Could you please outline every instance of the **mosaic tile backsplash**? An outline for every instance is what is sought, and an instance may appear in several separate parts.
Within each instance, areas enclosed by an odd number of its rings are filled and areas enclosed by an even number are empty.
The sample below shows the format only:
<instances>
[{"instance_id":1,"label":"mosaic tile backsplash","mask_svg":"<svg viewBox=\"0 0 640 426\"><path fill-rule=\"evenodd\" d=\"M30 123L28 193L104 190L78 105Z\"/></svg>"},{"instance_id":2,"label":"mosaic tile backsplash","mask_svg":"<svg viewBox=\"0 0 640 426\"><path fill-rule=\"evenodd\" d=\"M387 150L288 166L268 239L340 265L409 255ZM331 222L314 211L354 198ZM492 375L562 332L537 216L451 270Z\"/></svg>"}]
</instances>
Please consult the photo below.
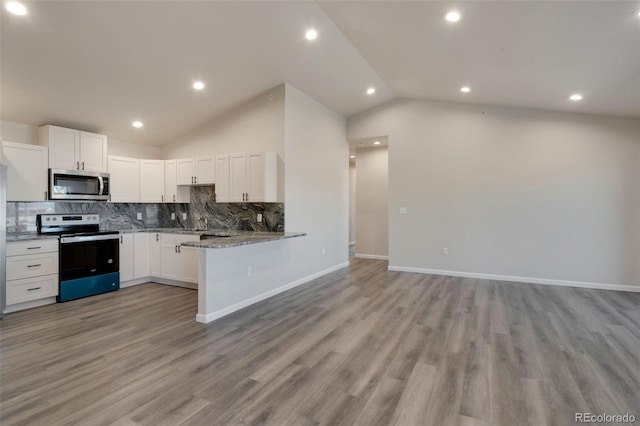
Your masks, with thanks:
<instances>
[{"instance_id":1,"label":"mosaic tile backsplash","mask_svg":"<svg viewBox=\"0 0 640 426\"><path fill-rule=\"evenodd\" d=\"M213 203L214 186L191 187L191 202L170 204L136 203L78 202L7 202L7 232L11 233L36 231L36 215L47 213L63 214L67 213L86 214L99 214L101 221L100 225L102 230L113 230L141 228L229 229L280 232L284 232L284 205L280 203ZM256 220L259 213L263 216L261 224ZM137 213L142 213L142 220L137 219ZM175 220L171 219L171 213L175 213ZM182 218L186 212L186 221Z\"/></svg>"}]
</instances>

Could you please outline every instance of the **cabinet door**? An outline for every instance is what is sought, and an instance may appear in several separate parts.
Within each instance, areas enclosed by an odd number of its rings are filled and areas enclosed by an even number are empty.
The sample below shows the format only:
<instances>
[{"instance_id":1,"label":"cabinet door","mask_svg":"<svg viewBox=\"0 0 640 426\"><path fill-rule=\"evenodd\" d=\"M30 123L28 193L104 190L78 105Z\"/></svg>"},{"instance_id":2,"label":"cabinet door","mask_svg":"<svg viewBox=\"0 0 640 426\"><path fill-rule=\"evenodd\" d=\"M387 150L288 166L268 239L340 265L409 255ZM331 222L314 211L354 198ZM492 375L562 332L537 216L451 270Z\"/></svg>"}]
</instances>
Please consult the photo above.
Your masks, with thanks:
<instances>
[{"instance_id":1,"label":"cabinet door","mask_svg":"<svg viewBox=\"0 0 640 426\"><path fill-rule=\"evenodd\" d=\"M134 233L133 250L134 267L133 272L134 279L136 279L150 276L150 257L151 253L149 249L149 237L155 234L141 233Z\"/></svg>"},{"instance_id":2,"label":"cabinet door","mask_svg":"<svg viewBox=\"0 0 640 426\"><path fill-rule=\"evenodd\" d=\"M146 202L159 203L165 201L165 165L163 160L140 160L140 202Z\"/></svg>"},{"instance_id":3,"label":"cabinet door","mask_svg":"<svg viewBox=\"0 0 640 426\"><path fill-rule=\"evenodd\" d=\"M120 235L119 262L120 281L123 282L131 280L134 278L134 245L133 234L129 233Z\"/></svg>"},{"instance_id":4,"label":"cabinet door","mask_svg":"<svg viewBox=\"0 0 640 426\"><path fill-rule=\"evenodd\" d=\"M241 153L239 154L230 154L230 167L229 202L241 202L245 201L246 185L247 172L246 169L246 154Z\"/></svg>"},{"instance_id":5,"label":"cabinet door","mask_svg":"<svg viewBox=\"0 0 640 426\"><path fill-rule=\"evenodd\" d=\"M139 160L125 157L108 156L108 170L110 174L110 189L112 202L138 202L140 198L140 174L139 170L140 166Z\"/></svg>"},{"instance_id":6,"label":"cabinet door","mask_svg":"<svg viewBox=\"0 0 640 426\"><path fill-rule=\"evenodd\" d=\"M47 164L48 150L46 147L33 145L8 142L2 142L3 160L7 166L7 188L6 197L7 201L41 201L47 199Z\"/></svg>"},{"instance_id":7,"label":"cabinet door","mask_svg":"<svg viewBox=\"0 0 640 426\"><path fill-rule=\"evenodd\" d=\"M215 181L215 186L216 202L229 202L230 180L230 156L228 155L220 155L216 156L215 173L216 176Z\"/></svg>"},{"instance_id":8,"label":"cabinet door","mask_svg":"<svg viewBox=\"0 0 640 426\"><path fill-rule=\"evenodd\" d=\"M149 262L150 276L155 277L159 277L162 275L161 268L161 250L160 233L154 233L149 235Z\"/></svg>"},{"instance_id":9,"label":"cabinet door","mask_svg":"<svg viewBox=\"0 0 640 426\"><path fill-rule=\"evenodd\" d=\"M213 184L215 181L215 156L207 156L205 157L200 157L195 159L196 169L196 177L195 184Z\"/></svg>"},{"instance_id":10,"label":"cabinet door","mask_svg":"<svg viewBox=\"0 0 640 426\"><path fill-rule=\"evenodd\" d=\"M262 153L251 153L247 154L247 201L256 202L260 202L265 201L265 153L261 152Z\"/></svg>"},{"instance_id":11,"label":"cabinet door","mask_svg":"<svg viewBox=\"0 0 640 426\"><path fill-rule=\"evenodd\" d=\"M80 159L80 131L54 126L42 126L40 137L41 139L39 143L49 147L49 168L72 170L78 170L81 168Z\"/></svg>"},{"instance_id":12,"label":"cabinet door","mask_svg":"<svg viewBox=\"0 0 640 426\"><path fill-rule=\"evenodd\" d=\"M196 174L195 163L194 159L178 159L177 162L177 185L190 185L194 184L194 179Z\"/></svg>"},{"instance_id":13,"label":"cabinet door","mask_svg":"<svg viewBox=\"0 0 640 426\"><path fill-rule=\"evenodd\" d=\"M198 255L199 248L180 246L179 250L180 264L180 276L179 280L185 282L194 283L198 283L198 276L199 272L198 267L199 262ZM199 238L192 236L181 236L179 239L180 243L191 241L197 241Z\"/></svg>"},{"instance_id":14,"label":"cabinet door","mask_svg":"<svg viewBox=\"0 0 640 426\"><path fill-rule=\"evenodd\" d=\"M180 271L179 259L177 251L177 239L175 235L169 234L160 234L160 240L161 248L160 246L161 270L161 274L160 276L164 278L177 280L179 279Z\"/></svg>"},{"instance_id":15,"label":"cabinet door","mask_svg":"<svg viewBox=\"0 0 640 426\"><path fill-rule=\"evenodd\" d=\"M176 202L177 192L177 160L166 160L165 163L165 202Z\"/></svg>"},{"instance_id":16,"label":"cabinet door","mask_svg":"<svg viewBox=\"0 0 640 426\"><path fill-rule=\"evenodd\" d=\"M81 131L80 136L79 153L80 169L82 170L94 172L107 172L107 137L104 135Z\"/></svg>"}]
</instances>

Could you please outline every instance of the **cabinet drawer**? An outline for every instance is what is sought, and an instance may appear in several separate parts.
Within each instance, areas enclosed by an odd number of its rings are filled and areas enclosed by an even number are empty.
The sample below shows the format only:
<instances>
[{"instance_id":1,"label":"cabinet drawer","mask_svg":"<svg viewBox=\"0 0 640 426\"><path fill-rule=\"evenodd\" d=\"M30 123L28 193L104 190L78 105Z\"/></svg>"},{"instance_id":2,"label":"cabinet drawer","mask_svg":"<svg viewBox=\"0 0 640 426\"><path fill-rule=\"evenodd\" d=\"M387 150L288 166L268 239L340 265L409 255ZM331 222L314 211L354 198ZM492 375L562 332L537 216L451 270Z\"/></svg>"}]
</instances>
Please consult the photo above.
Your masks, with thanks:
<instances>
[{"instance_id":1,"label":"cabinet drawer","mask_svg":"<svg viewBox=\"0 0 640 426\"><path fill-rule=\"evenodd\" d=\"M14 242L7 243L6 248L7 252L7 256L27 255L51 252L58 252L58 239L47 239L43 240L37 240Z\"/></svg>"},{"instance_id":2,"label":"cabinet drawer","mask_svg":"<svg viewBox=\"0 0 640 426\"><path fill-rule=\"evenodd\" d=\"M46 253L9 257L6 259L7 281L11 280L27 278L54 274L58 274L58 252L53 253Z\"/></svg>"},{"instance_id":3,"label":"cabinet drawer","mask_svg":"<svg viewBox=\"0 0 640 426\"><path fill-rule=\"evenodd\" d=\"M6 292L6 304L10 305L43 298L55 296L58 294L58 275L54 274L35 278L31 278L7 281Z\"/></svg>"}]
</instances>

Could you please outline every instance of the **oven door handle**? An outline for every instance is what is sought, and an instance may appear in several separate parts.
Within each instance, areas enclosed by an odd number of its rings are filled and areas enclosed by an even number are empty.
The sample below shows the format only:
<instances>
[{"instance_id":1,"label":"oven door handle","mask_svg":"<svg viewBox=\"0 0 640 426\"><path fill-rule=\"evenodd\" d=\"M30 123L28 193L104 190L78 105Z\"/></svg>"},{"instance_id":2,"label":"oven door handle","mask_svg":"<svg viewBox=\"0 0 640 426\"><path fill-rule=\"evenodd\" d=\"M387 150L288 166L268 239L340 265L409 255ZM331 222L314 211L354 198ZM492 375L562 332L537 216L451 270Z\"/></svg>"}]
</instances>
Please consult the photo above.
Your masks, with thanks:
<instances>
[{"instance_id":1,"label":"oven door handle","mask_svg":"<svg viewBox=\"0 0 640 426\"><path fill-rule=\"evenodd\" d=\"M86 242L106 240L116 240L121 237L117 234L110 234L108 235L85 236L69 237L63 237L60 239L60 243L63 244L71 243Z\"/></svg>"},{"instance_id":2,"label":"oven door handle","mask_svg":"<svg viewBox=\"0 0 640 426\"><path fill-rule=\"evenodd\" d=\"M99 183L99 194L97 195L106 195L102 192L104 192L104 184L103 177L101 176L98 177Z\"/></svg>"}]
</instances>

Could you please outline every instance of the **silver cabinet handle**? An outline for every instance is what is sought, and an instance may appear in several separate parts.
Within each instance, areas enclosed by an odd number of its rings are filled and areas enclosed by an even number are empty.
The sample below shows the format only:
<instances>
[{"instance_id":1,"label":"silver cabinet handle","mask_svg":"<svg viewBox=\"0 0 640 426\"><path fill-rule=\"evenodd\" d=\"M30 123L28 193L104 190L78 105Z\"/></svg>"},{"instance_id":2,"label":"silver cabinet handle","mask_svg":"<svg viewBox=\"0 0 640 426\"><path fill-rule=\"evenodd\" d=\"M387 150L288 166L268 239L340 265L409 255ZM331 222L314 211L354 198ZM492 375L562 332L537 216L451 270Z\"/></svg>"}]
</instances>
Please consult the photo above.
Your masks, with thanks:
<instances>
[{"instance_id":1,"label":"silver cabinet handle","mask_svg":"<svg viewBox=\"0 0 640 426\"><path fill-rule=\"evenodd\" d=\"M123 243L123 236L120 236L120 242Z\"/></svg>"},{"instance_id":2,"label":"silver cabinet handle","mask_svg":"<svg viewBox=\"0 0 640 426\"><path fill-rule=\"evenodd\" d=\"M35 264L31 265L27 265L28 268L39 267L43 265L41 264Z\"/></svg>"},{"instance_id":3,"label":"silver cabinet handle","mask_svg":"<svg viewBox=\"0 0 640 426\"><path fill-rule=\"evenodd\" d=\"M178 245L178 253L181 253L181 247L182 246Z\"/></svg>"},{"instance_id":4,"label":"silver cabinet handle","mask_svg":"<svg viewBox=\"0 0 640 426\"><path fill-rule=\"evenodd\" d=\"M156 242L160 241L159 240L159 234L156 234Z\"/></svg>"},{"instance_id":5,"label":"silver cabinet handle","mask_svg":"<svg viewBox=\"0 0 640 426\"><path fill-rule=\"evenodd\" d=\"M173 198L173 202L177 201L176 200L176 196L174 193Z\"/></svg>"},{"instance_id":6,"label":"silver cabinet handle","mask_svg":"<svg viewBox=\"0 0 640 426\"><path fill-rule=\"evenodd\" d=\"M250 194L246 193L246 201L249 201L249 195Z\"/></svg>"},{"instance_id":7,"label":"silver cabinet handle","mask_svg":"<svg viewBox=\"0 0 640 426\"><path fill-rule=\"evenodd\" d=\"M177 252L177 245L174 245L174 250L176 254Z\"/></svg>"},{"instance_id":8,"label":"silver cabinet handle","mask_svg":"<svg viewBox=\"0 0 640 426\"><path fill-rule=\"evenodd\" d=\"M48 191L45 191L44 194L44 199L47 200L48 200Z\"/></svg>"},{"instance_id":9,"label":"silver cabinet handle","mask_svg":"<svg viewBox=\"0 0 640 426\"><path fill-rule=\"evenodd\" d=\"M27 250L32 250L39 249L43 248L41 246L37 246L35 247L28 247Z\"/></svg>"},{"instance_id":10,"label":"silver cabinet handle","mask_svg":"<svg viewBox=\"0 0 640 426\"><path fill-rule=\"evenodd\" d=\"M80 164L78 160L76 163L76 169L79 170L80 170Z\"/></svg>"},{"instance_id":11,"label":"silver cabinet handle","mask_svg":"<svg viewBox=\"0 0 640 426\"><path fill-rule=\"evenodd\" d=\"M41 289L41 287L38 287L34 288L28 288L27 291L32 291Z\"/></svg>"},{"instance_id":12,"label":"silver cabinet handle","mask_svg":"<svg viewBox=\"0 0 640 426\"><path fill-rule=\"evenodd\" d=\"M161 202L164 202L164 195L161 195Z\"/></svg>"},{"instance_id":13,"label":"silver cabinet handle","mask_svg":"<svg viewBox=\"0 0 640 426\"><path fill-rule=\"evenodd\" d=\"M83 160L82 165L82 170L85 170L85 163Z\"/></svg>"},{"instance_id":14,"label":"silver cabinet handle","mask_svg":"<svg viewBox=\"0 0 640 426\"><path fill-rule=\"evenodd\" d=\"M194 177L194 181L197 185L197 176Z\"/></svg>"}]
</instances>

